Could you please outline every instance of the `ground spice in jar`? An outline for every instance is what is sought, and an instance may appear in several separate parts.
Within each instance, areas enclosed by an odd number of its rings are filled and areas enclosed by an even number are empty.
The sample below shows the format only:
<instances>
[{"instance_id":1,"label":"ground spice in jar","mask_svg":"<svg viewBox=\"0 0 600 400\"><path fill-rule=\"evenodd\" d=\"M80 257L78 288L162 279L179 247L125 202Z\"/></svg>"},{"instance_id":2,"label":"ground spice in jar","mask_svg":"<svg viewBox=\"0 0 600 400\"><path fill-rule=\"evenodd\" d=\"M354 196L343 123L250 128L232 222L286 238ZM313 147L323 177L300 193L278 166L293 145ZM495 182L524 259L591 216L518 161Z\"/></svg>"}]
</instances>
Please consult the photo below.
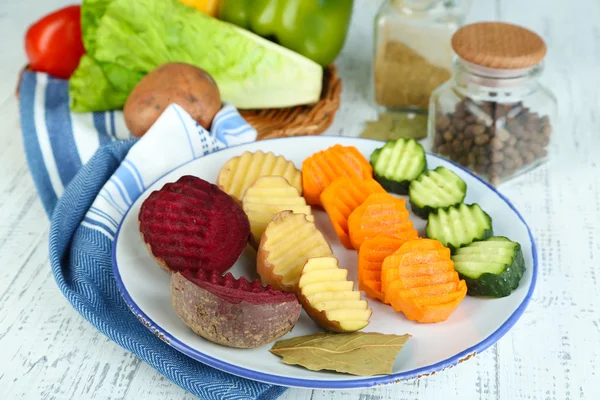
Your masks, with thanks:
<instances>
[{"instance_id":1,"label":"ground spice in jar","mask_svg":"<svg viewBox=\"0 0 600 400\"><path fill-rule=\"evenodd\" d=\"M451 74L449 69L436 66L429 62L426 58L399 41L391 40L382 44L375 58L374 67L375 101L380 105L391 108L416 107L427 109L429 104L429 99L433 90L450 78Z\"/></svg>"},{"instance_id":2,"label":"ground spice in jar","mask_svg":"<svg viewBox=\"0 0 600 400\"><path fill-rule=\"evenodd\" d=\"M445 114L438 113L436 117L433 150L478 173L489 177L490 183L497 185L503 178L511 176L518 170L547 156L547 148L550 142L552 130L548 116L539 114L524 106L522 102L503 104L495 102L476 102L467 98L457 103L453 112Z\"/></svg>"},{"instance_id":3,"label":"ground spice in jar","mask_svg":"<svg viewBox=\"0 0 600 400\"><path fill-rule=\"evenodd\" d=\"M427 112L430 106L430 99L433 91L451 78L451 71L454 54L451 45L451 37L463 23L470 8L471 0L383 0L374 20L374 50L372 78L373 100L378 111L413 112Z\"/></svg>"}]
</instances>

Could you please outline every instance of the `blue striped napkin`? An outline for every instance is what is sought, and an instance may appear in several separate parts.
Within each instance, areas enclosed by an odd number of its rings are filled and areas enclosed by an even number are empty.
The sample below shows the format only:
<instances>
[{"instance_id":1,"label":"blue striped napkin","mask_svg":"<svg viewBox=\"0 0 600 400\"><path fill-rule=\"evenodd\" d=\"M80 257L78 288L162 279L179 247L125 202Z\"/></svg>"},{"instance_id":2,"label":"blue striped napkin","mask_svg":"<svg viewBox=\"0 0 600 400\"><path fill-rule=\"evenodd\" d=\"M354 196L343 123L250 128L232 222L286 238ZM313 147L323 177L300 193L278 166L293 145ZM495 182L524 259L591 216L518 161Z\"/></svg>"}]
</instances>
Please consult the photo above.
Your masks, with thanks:
<instances>
[{"instance_id":1,"label":"blue striped napkin","mask_svg":"<svg viewBox=\"0 0 600 400\"><path fill-rule=\"evenodd\" d=\"M26 156L37 190L47 213L51 217L50 250L51 268L60 289L73 306L92 324L112 340L135 354L173 382L202 399L212 400L233 399L276 399L286 388L243 379L209 367L178 352L156 337L137 320L120 295L113 275L110 254L116 229L127 209L149 185L165 173L188 161L229 146L256 140L256 132L231 105L224 105L215 118L210 132L202 128L178 105L170 105L142 139L132 139L123 121L122 113L117 111L78 114L69 112L68 82L39 73L25 72L20 87L20 116Z\"/></svg>"}]
</instances>

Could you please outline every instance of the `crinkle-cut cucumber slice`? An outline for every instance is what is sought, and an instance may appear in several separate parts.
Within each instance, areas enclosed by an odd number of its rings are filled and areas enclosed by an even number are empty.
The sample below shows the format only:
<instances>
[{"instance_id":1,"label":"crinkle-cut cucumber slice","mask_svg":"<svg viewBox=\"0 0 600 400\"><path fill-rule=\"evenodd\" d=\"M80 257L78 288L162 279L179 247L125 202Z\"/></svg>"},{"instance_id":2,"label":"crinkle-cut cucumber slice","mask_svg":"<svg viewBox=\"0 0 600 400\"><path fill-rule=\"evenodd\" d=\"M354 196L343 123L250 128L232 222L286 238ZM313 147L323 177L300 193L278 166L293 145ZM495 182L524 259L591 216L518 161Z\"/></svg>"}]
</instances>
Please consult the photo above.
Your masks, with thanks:
<instances>
[{"instance_id":1,"label":"crinkle-cut cucumber slice","mask_svg":"<svg viewBox=\"0 0 600 400\"><path fill-rule=\"evenodd\" d=\"M408 189L410 182L416 179L426 168L426 157L424 149L416 140L410 139L400 138L394 141L389 141L381 148L375 150L372 155L370 161L374 171L374 177L387 191L399 194L408 194Z\"/></svg>"},{"instance_id":2,"label":"crinkle-cut cucumber slice","mask_svg":"<svg viewBox=\"0 0 600 400\"><path fill-rule=\"evenodd\" d=\"M453 253L458 249L477 241L484 240L493 234L491 217L477 204L466 205L462 203L457 206L453 206L443 209L439 209L435 212L429 213L426 231L427 237L438 240L445 246L450 248Z\"/></svg>"},{"instance_id":3,"label":"crinkle-cut cucumber slice","mask_svg":"<svg viewBox=\"0 0 600 400\"><path fill-rule=\"evenodd\" d=\"M412 211L418 216L426 219L429 213L441 208L445 208L459 204L463 201L466 195L467 187L466 183L455 173L444 167L440 166L433 170L428 170L422 173L417 179L412 181L409 186L409 196Z\"/></svg>"},{"instance_id":4,"label":"crinkle-cut cucumber slice","mask_svg":"<svg viewBox=\"0 0 600 400\"><path fill-rule=\"evenodd\" d=\"M455 269L461 278L465 280L468 289L467 294L475 296L504 297L510 295L518 286L525 271L524 257L519 243L512 241L505 237L497 236L492 236L483 241L474 242L465 247L458 249L452 257Z\"/></svg>"}]
</instances>

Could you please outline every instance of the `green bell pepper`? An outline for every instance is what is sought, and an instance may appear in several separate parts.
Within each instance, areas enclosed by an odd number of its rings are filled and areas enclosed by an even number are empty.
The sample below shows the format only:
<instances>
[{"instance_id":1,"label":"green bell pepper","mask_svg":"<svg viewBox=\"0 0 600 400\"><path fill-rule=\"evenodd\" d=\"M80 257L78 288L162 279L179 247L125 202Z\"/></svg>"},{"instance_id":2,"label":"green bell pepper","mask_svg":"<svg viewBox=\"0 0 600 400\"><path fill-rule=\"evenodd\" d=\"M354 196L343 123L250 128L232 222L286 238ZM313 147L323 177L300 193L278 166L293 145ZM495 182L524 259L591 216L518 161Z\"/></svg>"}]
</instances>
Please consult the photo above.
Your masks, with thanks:
<instances>
[{"instance_id":1,"label":"green bell pepper","mask_svg":"<svg viewBox=\"0 0 600 400\"><path fill-rule=\"evenodd\" d=\"M219 19L229 22L251 31L263 37L268 38L324 66L329 65L341 51L345 41L352 13L353 0L221 0Z\"/></svg>"}]
</instances>

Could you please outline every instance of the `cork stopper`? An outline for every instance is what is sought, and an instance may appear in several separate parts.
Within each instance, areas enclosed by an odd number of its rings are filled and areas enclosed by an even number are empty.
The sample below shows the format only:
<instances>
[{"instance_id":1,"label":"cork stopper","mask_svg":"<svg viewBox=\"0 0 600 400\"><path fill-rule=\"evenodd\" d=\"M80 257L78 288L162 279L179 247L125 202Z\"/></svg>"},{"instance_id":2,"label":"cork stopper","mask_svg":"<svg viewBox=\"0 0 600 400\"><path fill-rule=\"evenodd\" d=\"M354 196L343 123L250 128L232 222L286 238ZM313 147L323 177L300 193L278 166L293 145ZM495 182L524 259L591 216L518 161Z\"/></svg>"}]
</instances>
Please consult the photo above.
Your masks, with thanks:
<instances>
[{"instance_id":1,"label":"cork stopper","mask_svg":"<svg viewBox=\"0 0 600 400\"><path fill-rule=\"evenodd\" d=\"M539 63L544 59L547 50L544 40L537 34L525 28L512 24L497 22L481 22L463 26L452 36L452 46L457 55L462 59L470 63L489 68L498 69L521 69L531 67Z\"/></svg>"}]
</instances>

